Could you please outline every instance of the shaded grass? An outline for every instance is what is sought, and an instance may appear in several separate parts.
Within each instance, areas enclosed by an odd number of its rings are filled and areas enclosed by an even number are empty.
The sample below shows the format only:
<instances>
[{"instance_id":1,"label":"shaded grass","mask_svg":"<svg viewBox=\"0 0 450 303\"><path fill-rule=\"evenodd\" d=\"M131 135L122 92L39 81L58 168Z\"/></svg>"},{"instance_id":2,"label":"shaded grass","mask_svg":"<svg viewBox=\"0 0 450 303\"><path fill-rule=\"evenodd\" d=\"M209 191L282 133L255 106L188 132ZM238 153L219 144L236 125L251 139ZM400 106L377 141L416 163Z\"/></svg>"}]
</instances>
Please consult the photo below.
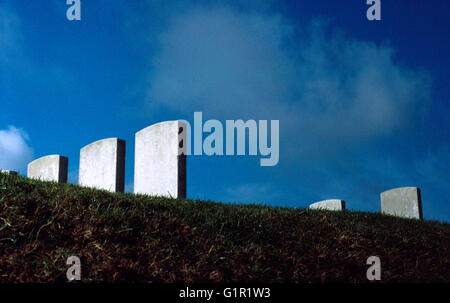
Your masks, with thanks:
<instances>
[{"instance_id":1,"label":"shaded grass","mask_svg":"<svg viewBox=\"0 0 450 303\"><path fill-rule=\"evenodd\" d=\"M82 258L82 281L186 282L366 282L367 258L374 255L382 259L382 281L410 282L414 281L450 282L450 224L397 218L374 213L344 211L340 212L247 205L232 205L202 201L182 200L126 194L117 194L71 185L37 181L0 173L0 282L66 282L66 259L73 254Z\"/></svg>"}]
</instances>

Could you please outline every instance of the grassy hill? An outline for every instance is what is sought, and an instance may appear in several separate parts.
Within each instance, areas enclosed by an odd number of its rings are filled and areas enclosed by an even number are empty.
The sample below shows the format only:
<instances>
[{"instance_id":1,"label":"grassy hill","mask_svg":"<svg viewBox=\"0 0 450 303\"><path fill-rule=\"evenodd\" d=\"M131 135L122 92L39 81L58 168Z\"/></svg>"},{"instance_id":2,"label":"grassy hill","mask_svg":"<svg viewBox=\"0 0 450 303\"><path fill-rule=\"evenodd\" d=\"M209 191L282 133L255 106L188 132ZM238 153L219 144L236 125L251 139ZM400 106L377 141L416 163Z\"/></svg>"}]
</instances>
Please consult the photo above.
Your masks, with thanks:
<instances>
[{"instance_id":1,"label":"grassy hill","mask_svg":"<svg viewBox=\"0 0 450 303\"><path fill-rule=\"evenodd\" d=\"M80 256L82 264L82 281L205 282L329 282L333 281L366 282L367 258L374 255L381 258L382 282L403 281L439 281L450 282L450 224L396 218L379 214L347 211L341 212L280 208L251 205L229 205L210 202L172 199L126 194L116 194L76 186L36 181L0 173L0 282L41 282L66 281L66 259L72 255Z\"/></svg>"}]
</instances>

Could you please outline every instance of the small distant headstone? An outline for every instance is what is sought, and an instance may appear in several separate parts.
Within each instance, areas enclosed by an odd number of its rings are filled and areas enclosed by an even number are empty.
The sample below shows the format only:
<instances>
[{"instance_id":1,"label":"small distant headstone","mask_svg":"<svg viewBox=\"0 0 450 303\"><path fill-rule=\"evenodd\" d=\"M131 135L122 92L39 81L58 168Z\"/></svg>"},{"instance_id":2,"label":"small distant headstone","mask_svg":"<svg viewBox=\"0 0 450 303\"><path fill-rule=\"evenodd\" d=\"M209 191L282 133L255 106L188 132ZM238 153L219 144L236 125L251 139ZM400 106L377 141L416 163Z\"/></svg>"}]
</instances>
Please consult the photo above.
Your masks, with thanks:
<instances>
[{"instance_id":1,"label":"small distant headstone","mask_svg":"<svg viewBox=\"0 0 450 303\"><path fill-rule=\"evenodd\" d=\"M52 181L60 183L67 183L68 173L68 158L63 156L57 155L50 155L35 160L28 164L27 174L28 178L39 179L45 181Z\"/></svg>"},{"instance_id":2,"label":"small distant headstone","mask_svg":"<svg viewBox=\"0 0 450 303\"><path fill-rule=\"evenodd\" d=\"M15 171L7 170L0 170L0 172L1 172L5 174L13 175L17 175L19 174Z\"/></svg>"},{"instance_id":3,"label":"small distant headstone","mask_svg":"<svg viewBox=\"0 0 450 303\"><path fill-rule=\"evenodd\" d=\"M180 121L167 121L150 126L136 133L135 139L136 143L135 150L135 168L134 193L153 195L158 195L176 198L186 198L186 157L185 153L187 128L186 124Z\"/></svg>"},{"instance_id":4,"label":"small distant headstone","mask_svg":"<svg viewBox=\"0 0 450 303\"><path fill-rule=\"evenodd\" d=\"M335 211L344 210L345 208L345 202L344 200L332 199L328 199L330 200L325 200L314 203L309 206L309 208L314 209L334 210Z\"/></svg>"},{"instance_id":5,"label":"small distant headstone","mask_svg":"<svg viewBox=\"0 0 450 303\"><path fill-rule=\"evenodd\" d=\"M117 138L110 138L94 142L86 146L80 150L79 179L79 185L84 186L107 190L114 192L124 192L125 170L125 155L126 145L125 141Z\"/></svg>"},{"instance_id":6,"label":"small distant headstone","mask_svg":"<svg viewBox=\"0 0 450 303\"><path fill-rule=\"evenodd\" d=\"M401 217L408 218L423 219L422 210L422 206L420 189L416 187L403 187L401 188L397 188L386 191L380 194L381 204L381 209L382 213L396 216Z\"/></svg>"}]
</instances>

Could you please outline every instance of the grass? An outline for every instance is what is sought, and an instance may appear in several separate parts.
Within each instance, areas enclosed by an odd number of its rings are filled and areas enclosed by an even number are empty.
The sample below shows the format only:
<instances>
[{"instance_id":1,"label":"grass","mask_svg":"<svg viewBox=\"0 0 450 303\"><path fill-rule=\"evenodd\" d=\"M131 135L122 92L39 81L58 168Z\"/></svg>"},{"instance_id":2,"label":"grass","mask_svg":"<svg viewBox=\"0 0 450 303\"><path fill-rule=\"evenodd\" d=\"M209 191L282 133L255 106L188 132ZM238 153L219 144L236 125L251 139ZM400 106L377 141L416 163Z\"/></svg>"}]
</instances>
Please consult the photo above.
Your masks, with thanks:
<instances>
[{"instance_id":1,"label":"grass","mask_svg":"<svg viewBox=\"0 0 450 303\"><path fill-rule=\"evenodd\" d=\"M382 282L450 282L450 224L444 223L397 218L374 213L344 211L340 212L247 205L230 205L203 201L181 200L139 195L113 193L66 184L38 181L0 173L0 282L66 282L66 259L73 255L79 256L82 264L82 281L127 282L366 282L367 259L370 255L381 257Z\"/></svg>"}]
</instances>

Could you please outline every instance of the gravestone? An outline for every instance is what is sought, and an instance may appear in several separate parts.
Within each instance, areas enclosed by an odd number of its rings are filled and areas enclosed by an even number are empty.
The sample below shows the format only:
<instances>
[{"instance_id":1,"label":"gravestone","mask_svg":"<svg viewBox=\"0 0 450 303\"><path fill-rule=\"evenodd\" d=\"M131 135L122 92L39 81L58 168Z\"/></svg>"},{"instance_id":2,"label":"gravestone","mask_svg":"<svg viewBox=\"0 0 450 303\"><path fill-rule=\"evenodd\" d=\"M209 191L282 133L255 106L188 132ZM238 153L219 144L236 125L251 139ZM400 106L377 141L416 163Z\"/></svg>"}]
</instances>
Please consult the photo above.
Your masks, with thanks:
<instances>
[{"instance_id":1,"label":"gravestone","mask_svg":"<svg viewBox=\"0 0 450 303\"><path fill-rule=\"evenodd\" d=\"M382 213L396 216L401 217L408 218L423 219L422 210L422 206L420 189L416 187L403 187L401 188L397 188L386 191L380 194L381 204L381 209Z\"/></svg>"},{"instance_id":2,"label":"gravestone","mask_svg":"<svg viewBox=\"0 0 450 303\"><path fill-rule=\"evenodd\" d=\"M50 155L35 160L28 164L27 174L28 178L38 179L45 181L52 181L60 183L67 183L68 173L68 158L63 156L57 155Z\"/></svg>"},{"instance_id":3,"label":"gravestone","mask_svg":"<svg viewBox=\"0 0 450 303\"><path fill-rule=\"evenodd\" d=\"M152 125L136 133L135 138L135 162L134 193L165 196L176 198L186 198L186 157L185 152L187 143L186 138L187 128L186 124L180 121L168 121Z\"/></svg>"},{"instance_id":4,"label":"gravestone","mask_svg":"<svg viewBox=\"0 0 450 303\"><path fill-rule=\"evenodd\" d=\"M344 200L334 199L328 199L330 200L325 200L317 202L314 203L309 206L309 208L314 209L333 210L337 211L346 209L345 208L345 202Z\"/></svg>"},{"instance_id":5,"label":"gravestone","mask_svg":"<svg viewBox=\"0 0 450 303\"><path fill-rule=\"evenodd\" d=\"M124 192L125 170L125 159L126 145L125 141L117 138L110 138L94 142L82 148L80 152L79 177L79 185L84 186L107 190L114 192Z\"/></svg>"},{"instance_id":6,"label":"gravestone","mask_svg":"<svg viewBox=\"0 0 450 303\"><path fill-rule=\"evenodd\" d=\"M9 170L0 170L0 172L5 174L12 175L18 175L18 172Z\"/></svg>"}]
</instances>

